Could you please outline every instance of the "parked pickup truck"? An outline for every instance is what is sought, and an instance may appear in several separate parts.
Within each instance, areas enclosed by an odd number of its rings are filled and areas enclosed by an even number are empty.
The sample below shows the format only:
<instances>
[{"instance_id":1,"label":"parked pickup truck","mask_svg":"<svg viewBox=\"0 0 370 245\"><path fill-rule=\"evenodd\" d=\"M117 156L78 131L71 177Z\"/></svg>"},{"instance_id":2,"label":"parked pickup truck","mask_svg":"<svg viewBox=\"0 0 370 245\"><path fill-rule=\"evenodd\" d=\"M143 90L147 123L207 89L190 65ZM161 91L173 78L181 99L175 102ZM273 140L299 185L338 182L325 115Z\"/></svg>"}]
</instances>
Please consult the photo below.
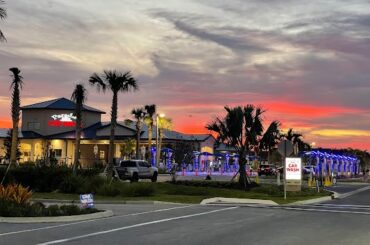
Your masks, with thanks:
<instances>
[{"instance_id":1,"label":"parked pickup truck","mask_svg":"<svg viewBox=\"0 0 370 245\"><path fill-rule=\"evenodd\" d=\"M149 179L153 182L157 181L158 174L158 170L156 167L152 167L148 162L141 160L121 160L118 165L115 166L115 172L121 180L129 180L132 182L136 182L140 179Z\"/></svg>"}]
</instances>

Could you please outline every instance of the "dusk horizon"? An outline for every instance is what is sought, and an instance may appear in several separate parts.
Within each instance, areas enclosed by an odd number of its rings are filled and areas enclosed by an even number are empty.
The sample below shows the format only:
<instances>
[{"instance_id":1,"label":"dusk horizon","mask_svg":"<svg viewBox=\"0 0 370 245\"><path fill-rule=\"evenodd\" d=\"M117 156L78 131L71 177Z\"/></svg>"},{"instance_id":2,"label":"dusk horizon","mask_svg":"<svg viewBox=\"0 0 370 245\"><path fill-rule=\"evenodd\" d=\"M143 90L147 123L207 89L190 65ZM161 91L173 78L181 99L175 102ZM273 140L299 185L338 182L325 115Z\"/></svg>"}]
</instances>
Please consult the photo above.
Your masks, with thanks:
<instances>
[{"instance_id":1,"label":"dusk horizon","mask_svg":"<svg viewBox=\"0 0 370 245\"><path fill-rule=\"evenodd\" d=\"M173 119L174 130L185 133L209 133L205 126L217 117L224 115L224 106L245 106L250 103L266 110L264 114L265 127L273 120L281 121L284 132L291 128L304 136L304 141L317 147L342 149L348 147L370 151L370 41L370 3L366 1L350 1L352 4L327 1L320 3L298 3L294 1L231 1L227 3L220 1L162 1L158 3L143 1L134 4L130 1L107 0L103 4L99 1L46 0L34 1L6 1L7 18L0 24L7 41L0 43L0 128L10 128L12 120L10 114L11 79L9 67L18 67L25 81L21 94L21 106L63 97L69 99L77 82L85 84L88 93L86 104L106 112L101 120L110 121L111 92L99 93L88 84L89 77L95 72L100 74L104 70L130 71L138 83L139 91L118 95L118 120L132 119L131 110L148 104L157 104L157 111Z\"/></svg>"}]
</instances>

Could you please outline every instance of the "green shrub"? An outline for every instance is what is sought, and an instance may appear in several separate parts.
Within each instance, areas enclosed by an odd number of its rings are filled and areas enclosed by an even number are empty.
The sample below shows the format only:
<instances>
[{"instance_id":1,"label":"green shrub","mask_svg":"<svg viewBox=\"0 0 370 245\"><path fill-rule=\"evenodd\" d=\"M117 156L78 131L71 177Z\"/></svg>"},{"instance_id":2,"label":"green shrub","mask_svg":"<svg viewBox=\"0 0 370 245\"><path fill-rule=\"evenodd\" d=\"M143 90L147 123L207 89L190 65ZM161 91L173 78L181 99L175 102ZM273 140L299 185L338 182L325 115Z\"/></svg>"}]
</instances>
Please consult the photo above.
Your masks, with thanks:
<instances>
[{"instance_id":1,"label":"green shrub","mask_svg":"<svg viewBox=\"0 0 370 245\"><path fill-rule=\"evenodd\" d=\"M61 216L62 214L62 213L58 205L54 204L55 205L49 205L51 206L47 207L47 212L46 210L47 216Z\"/></svg>"},{"instance_id":2,"label":"green shrub","mask_svg":"<svg viewBox=\"0 0 370 245\"><path fill-rule=\"evenodd\" d=\"M90 176L86 178L83 184L79 190L80 192L78 193L97 193L98 188L102 186L106 181L106 179L100 176L96 175L97 176Z\"/></svg>"},{"instance_id":3,"label":"green shrub","mask_svg":"<svg viewBox=\"0 0 370 245\"><path fill-rule=\"evenodd\" d=\"M217 188L236 189L241 189L241 188L238 182L234 182L216 181L194 180L179 180L181 181L172 182L172 181L167 183L169 183L177 185L193 186L200 187L212 187ZM257 186L258 186L254 181L249 187L253 188Z\"/></svg>"},{"instance_id":4,"label":"green shrub","mask_svg":"<svg viewBox=\"0 0 370 245\"><path fill-rule=\"evenodd\" d=\"M60 206L60 209L64 216L65 215L76 215L81 213L81 209L78 206L74 205L64 205Z\"/></svg>"},{"instance_id":5,"label":"green shrub","mask_svg":"<svg viewBox=\"0 0 370 245\"><path fill-rule=\"evenodd\" d=\"M111 184L109 183L105 183L98 188L97 189L97 194L107 196L116 196L120 194L120 183L116 182L112 182Z\"/></svg>"},{"instance_id":6,"label":"green shrub","mask_svg":"<svg viewBox=\"0 0 370 245\"><path fill-rule=\"evenodd\" d=\"M13 183L17 183L30 187L33 191L40 192L49 192L57 190L65 179L72 177L72 169L66 166L56 166L52 167L42 166L38 166L30 164L25 164L27 165L22 165L16 168L11 168L8 173L4 184ZM77 171L77 175L84 179L85 178L95 178L96 175L102 171L98 169L80 169ZM6 168L0 168L0 179L5 175ZM70 190L66 193L70 193L73 186L72 185L68 186L62 187ZM83 188L87 188L86 184Z\"/></svg>"},{"instance_id":7,"label":"green shrub","mask_svg":"<svg viewBox=\"0 0 370 245\"><path fill-rule=\"evenodd\" d=\"M7 217L20 217L25 216L26 212L26 207L29 205L25 204L19 204L15 202L10 200L0 199L0 216Z\"/></svg>"},{"instance_id":8,"label":"green shrub","mask_svg":"<svg viewBox=\"0 0 370 245\"><path fill-rule=\"evenodd\" d=\"M31 204L26 216L34 217L45 216L45 205L43 203L39 202L34 202L36 203Z\"/></svg>"},{"instance_id":9,"label":"green shrub","mask_svg":"<svg viewBox=\"0 0 370 245\"><path fill-rule=\"evenodd\" d=\"M19 204L13 201L8 200L0 199L0 216L7 217L29 217L52 216L56 216L75 215L92 213L99 212L99 210L92 208L82 209L75 205L64 205L60 206L56 205L50 205L49 207L45 207L44 203L37 202L30 204L27 203Z\"/></svg>"},{"instance_id":10,"label":"green shrub","mask_svg":"<svg viewBox=\"0 0 370 245\"><path fill-rule=\"evenodd\" d=\"M155 188L153 184L151 183L124 183L126 184L121 184L120 193L122 196L127 197L137 197L150 196L154 195L155 191Z\"/></svg>"}]
</instances>

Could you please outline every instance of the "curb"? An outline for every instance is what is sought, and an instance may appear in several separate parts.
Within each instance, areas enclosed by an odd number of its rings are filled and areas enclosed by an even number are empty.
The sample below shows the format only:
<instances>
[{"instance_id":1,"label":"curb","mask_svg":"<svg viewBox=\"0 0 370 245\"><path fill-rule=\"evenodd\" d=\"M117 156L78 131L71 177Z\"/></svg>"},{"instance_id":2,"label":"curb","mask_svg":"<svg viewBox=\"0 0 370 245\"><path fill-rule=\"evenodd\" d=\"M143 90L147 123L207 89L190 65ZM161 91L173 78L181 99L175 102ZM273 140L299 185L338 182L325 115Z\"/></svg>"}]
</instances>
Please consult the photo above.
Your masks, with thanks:
<instances>
[{"instance_id":1,"label":"curb","mask_svg":"<svg viewBox=\"0 0 370 245\"><path fill-rule=\"evenodd\" d=\"M295 202L287 204L288 205L299 205L312 204L319 203L336 199L340 198L341 194L338 193L330 190L331 194L330 196L325 196L317 198L311 199L300 201Z\"/></svg>"},{"instance_id":2,"label":"curb","mask_svg":"<svg viewBox=\"0 0 370 245\"><path fill-rule=\"evenodd\" d=\"M232 198L231 198L215 197L214 198L210 198L202 200L200 204L202 205L215 204L260 204L272 206L276 206L279 205L275 202L271 200L253 199Z\"/></svg>"},{"instance_id":3,"label":"curb","mask_svg":"<svg viewBox=\"0 0 370 245\"><path fill-rule=\"evenodd\" d=\"M5 223L38 223L57 222L64 222L81 221L90 220L94 219L105 218L113 216L113 212L110 210L106 210L106 211L89 214L79 215L66 216L44 217L0 217L0 222Z\"/></svg>"}]
</instances>

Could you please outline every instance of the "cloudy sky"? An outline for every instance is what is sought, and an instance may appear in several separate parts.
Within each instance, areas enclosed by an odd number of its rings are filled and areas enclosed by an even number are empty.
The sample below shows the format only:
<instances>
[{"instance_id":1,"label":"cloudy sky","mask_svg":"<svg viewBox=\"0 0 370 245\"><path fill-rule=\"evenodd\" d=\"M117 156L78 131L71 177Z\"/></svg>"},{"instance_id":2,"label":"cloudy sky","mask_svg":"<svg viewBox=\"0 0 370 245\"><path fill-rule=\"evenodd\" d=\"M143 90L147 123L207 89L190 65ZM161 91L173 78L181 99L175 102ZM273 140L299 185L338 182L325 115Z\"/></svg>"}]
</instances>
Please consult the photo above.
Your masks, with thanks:
<instances>
[{"instance_id":1,"label":"cloudy sky","mask_svg":"<svg viewBox=\"0 0 370 245\"><path fill-rule=\"evenodd\" d=\"M157 104L158 110L173 118L175 130L197 133L206 132L204 125L223 113L223 106L245 105L249 103L265 107L265 121L281 120L284 129L291 128L304 134L306 142L316 142L317 146L339 148L348 146L370 150L370 0L352 1L236 0L160 0L104 0L6 0L8 18L0 23L0 27L8 41L0 44L0 127L10 126L9 94L10 74L7 68L17 66L22 70L25 84L22 93L22 105L59 97L69 98L76 83L83 82L87 85L89 94L87 104L109 112L111 96L98 93L86 83L92 72L100 72L104 69L115 69L132 72L139 82L140 91L132 94L121 94L119 98L119 120L127 118L132 108L151 103ZM108 112L104 120L110 119Z\"/></svg>"}]
</instances>

